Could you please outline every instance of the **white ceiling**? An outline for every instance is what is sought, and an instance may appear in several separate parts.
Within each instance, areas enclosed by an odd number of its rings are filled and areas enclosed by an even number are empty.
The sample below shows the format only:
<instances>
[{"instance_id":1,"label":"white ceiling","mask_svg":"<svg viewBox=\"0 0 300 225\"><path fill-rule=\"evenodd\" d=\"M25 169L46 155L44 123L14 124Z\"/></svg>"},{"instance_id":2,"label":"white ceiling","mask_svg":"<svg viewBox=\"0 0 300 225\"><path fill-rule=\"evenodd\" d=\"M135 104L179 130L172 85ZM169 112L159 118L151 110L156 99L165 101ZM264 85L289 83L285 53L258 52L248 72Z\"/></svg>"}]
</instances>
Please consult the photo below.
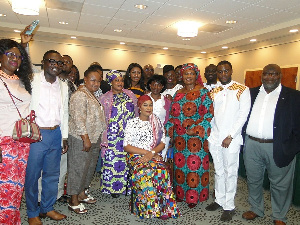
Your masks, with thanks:
<instances>
[{"instance_id":1,"label":"white ceiling","mask_svg":"<svg viewBox=\"0 0 300 225\"><path fill-rule=\"evenodd\" d=\"M291 35L288 31L293 28L300 28L300 0L71 0L42 0L39 16L26 16L14 13L11 8L11 0L0 0L0 13L8 15L0 18L0 32L11 32L17 28L21 29L36 19L40 19L40 26L35 38L58 38L70 42L70 35L77 35L77 42L84 41L114 44L124 41L128 46L161 48L165 46L172 50L188 51L200 54L200 51L205 51L209 54L218 52L225 45L232 49L242 46L250 45L249 39L256 38L261 43L269 40L273 40ZM203 28L200 27L198 36L186 42L177 36L176 23L182 20L193 20L203 24ZM201 31L207 26L214 27L225 26L226 30L216 33ZM148 6L144 11L134 7L135 4L143 4ZM237 24L226 24L225 20L237 20ZM59 21L69 22L67 25L60 25ZM114 32L114 29L123 29L121 33Z\"/></svg>"}]
</instances>

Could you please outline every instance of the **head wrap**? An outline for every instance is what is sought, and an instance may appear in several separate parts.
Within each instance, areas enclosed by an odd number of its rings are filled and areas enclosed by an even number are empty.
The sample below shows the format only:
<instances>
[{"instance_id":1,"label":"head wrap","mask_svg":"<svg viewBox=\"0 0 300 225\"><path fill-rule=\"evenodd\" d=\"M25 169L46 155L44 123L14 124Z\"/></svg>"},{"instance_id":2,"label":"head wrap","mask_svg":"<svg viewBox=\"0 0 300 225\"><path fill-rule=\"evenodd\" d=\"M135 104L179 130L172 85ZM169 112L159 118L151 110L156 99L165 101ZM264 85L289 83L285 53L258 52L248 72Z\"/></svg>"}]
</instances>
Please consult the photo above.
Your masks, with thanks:
<instances>
[{"instance_id":1,"label":"head wrap","mask_svg":"<svg viewBox=\"0 0 300 225\"><path fill-rule=\"evenodd\" d=\"M106 75L106 81L111 85L112 85L112 81L116 78L119 77L123 77L123 76L119 71L115 70L110 70Z\"/></svg>"},{"instance_id":2,"label":"head wrap","mask_svg":"<svg viewBox=\"0 0 300 225\"><path fill-rule=\"evenodd\" d=\"M139 108L145 101L151 100L152 102L152 99L147 95L143 95L139 97L138 100L137 104Z\"/></svg>"},{"instance_id":3,"label":"head wrap","mask_svg":"<svg viewBox=\"0 0 300 225\"><path fill-rule=\"evenodd\" d=\"M167 73L168 72L174 70L172 71L176 71L174 69L174 66L170 65L165 65L163 68L163 74Z\"/></svg>"},{"instance_id":4,"label":"head wrap","mask_svg":"<svg viewBox=\"0 0 300 225\"><path fill-rule=\"evenodd\" d=\"M196 75L196 82L201 85L203 85L202 79L200 74L200 70L199 70L197 65L193 63L185 63L187 64L183 64L181 70L180 69L181 76L183 76L183 72L188 69L191 69L195 71Z\"/></svg>"}]
</instances>

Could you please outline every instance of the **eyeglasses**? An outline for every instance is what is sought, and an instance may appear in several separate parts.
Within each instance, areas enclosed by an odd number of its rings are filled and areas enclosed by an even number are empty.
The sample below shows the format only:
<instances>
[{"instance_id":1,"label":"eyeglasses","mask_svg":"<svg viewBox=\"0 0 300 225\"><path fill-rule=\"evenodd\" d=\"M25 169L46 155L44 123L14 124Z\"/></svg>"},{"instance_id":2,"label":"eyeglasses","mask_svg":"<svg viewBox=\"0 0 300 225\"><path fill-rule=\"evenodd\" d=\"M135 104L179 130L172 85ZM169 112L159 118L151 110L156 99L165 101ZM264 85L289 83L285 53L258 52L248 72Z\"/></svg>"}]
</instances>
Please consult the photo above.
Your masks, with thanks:
<instances>
[{"instance_id":1,"label":"eyeglasses","mask_svg":"<svg viewBox=\"0 0 300 225\"><path fill-rule=\"evenodd\" d=\"M277 72L263 72L263 76L269 76L274 77L279 75L279 73Z\"/></svg>"},{"instance_id":2,"label":"eyeglasses","mask_svg":"<svg viewBox=\"0 0 300 225\"><path fill-rule=\"evenodd\" d=\"M23 60L23 56L19 55L17 55L13 52L6 52L4 53L10 60L15 59L20 60L18 59Z\"/></svg>"},{"instance_id":3,"label":"eyeglasses","mask_svg":"<svg viewBox=\"0 0 300 225\"><path fill-rule=\"evenodd\" d=\"M62 61L57 61L53 59L44 59L44 61L48 61L50 64L54 65L55 64L59 66L63 66L64 64L64 62Z\"/></svg>"},{"instance_id":4,"label":"eyeglasses","mask_svg":"<svg viewBox=\"0 0 300 225\"><path fill-rule=\"evenodd\" d=\"M154 69L146 68L145 71L154 71Z\"/></svg>"}]
</instances>

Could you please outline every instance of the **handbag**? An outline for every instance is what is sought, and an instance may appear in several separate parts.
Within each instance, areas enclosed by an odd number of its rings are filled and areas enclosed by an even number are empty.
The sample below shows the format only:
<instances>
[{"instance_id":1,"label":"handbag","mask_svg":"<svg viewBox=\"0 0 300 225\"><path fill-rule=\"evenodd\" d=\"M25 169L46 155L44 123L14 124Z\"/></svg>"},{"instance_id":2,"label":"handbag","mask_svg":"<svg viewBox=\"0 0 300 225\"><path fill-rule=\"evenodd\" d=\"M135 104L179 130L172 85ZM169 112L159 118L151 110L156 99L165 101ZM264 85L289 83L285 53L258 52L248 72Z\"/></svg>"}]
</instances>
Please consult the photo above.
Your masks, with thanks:
<instances>
[{"instance_id":1,"label":"handbag","mask_svg":"<svg viewBox=\"0 0 300 225\"><path fill-rule=\"evenodd\" d=\"M30 114L27 117L23 118L22 117L20 112L14 101L13 96L8 88L6 83L3 81L1 77L0 77L9 94L10 97L15 106L20 117L20 120L16 121L15 124L13 131L12 138L17 141L27 143L32 143L37 142L41 140L41 136L39 126L36 124L35 119L35 111L31 110Z\"/></svg>"}]
</instances>

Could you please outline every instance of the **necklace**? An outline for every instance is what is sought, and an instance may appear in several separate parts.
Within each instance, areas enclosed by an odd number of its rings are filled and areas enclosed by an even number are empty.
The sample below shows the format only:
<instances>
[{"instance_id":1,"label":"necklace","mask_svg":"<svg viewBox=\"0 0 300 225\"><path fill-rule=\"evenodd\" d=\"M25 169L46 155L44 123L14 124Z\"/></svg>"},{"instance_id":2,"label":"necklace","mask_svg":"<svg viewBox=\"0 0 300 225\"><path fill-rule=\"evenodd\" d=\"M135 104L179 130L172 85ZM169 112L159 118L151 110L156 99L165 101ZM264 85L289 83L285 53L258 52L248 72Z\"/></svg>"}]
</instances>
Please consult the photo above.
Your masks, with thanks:
<instances>
[{"instance_id":1,"label":"necklace","mask_svg":"<svg viewBox=\"0 0 300 225\"><path fill-rule=\"evenodd\" d=\"M193 90L195 87L194 85L193 87L188 89L186 86L185 88L188 92L189 91Z\"/></svg>"},{"instance_id":2,"label":"necklace","mask_svg":"<svg viewBox=\"0 0 300 225\"><path fill-rule=\"evenodd\" d=\"M0 75L7 79L14 80L19 80L19 77L18 76L14 74L15 75L9 75L4 72L5 71L0 70Z\"/></svg>"}]
</instances>

